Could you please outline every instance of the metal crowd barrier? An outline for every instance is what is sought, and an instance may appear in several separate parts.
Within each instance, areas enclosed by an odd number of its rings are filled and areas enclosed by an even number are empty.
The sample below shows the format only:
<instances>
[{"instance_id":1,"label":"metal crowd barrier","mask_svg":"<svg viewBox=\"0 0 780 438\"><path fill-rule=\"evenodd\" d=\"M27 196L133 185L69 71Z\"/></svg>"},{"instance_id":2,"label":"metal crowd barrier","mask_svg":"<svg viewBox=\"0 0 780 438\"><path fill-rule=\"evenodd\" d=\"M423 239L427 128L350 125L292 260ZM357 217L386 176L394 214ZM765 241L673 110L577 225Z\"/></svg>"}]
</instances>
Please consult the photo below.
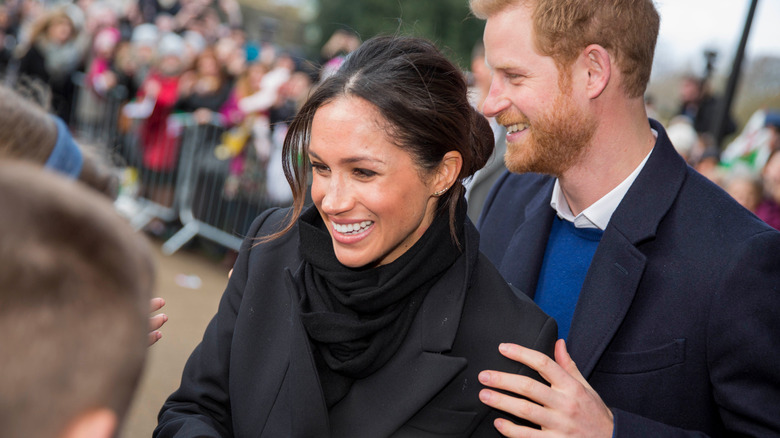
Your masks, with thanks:
<instances>
[{"instance_id":1,"label":"metal crowd barrier","mask_svg":"<svg viewBox=\"0 0 780 438\"><path fill-rule=\"evenodd\" d=\"M176 135L167 129L175 120L130 119L122 115L122 108L128 101L127 89L120 85L99 94L86 82L86 75L79 73L72 77L75 88L70 124L73 134L80 142L98 150L123 177L124 183L116 203L118 210L129 219L131 226L140 231L156 219L166 223L178 218L178 195L179 141Z\"/></svg>"},{"instance_id":2,"label":"metal crowd barrier","mask_svg":"<svg viewBox=\"0 0 780 438\"><path fill-rule=\"evenodd\" d=\"M182 164L179 182L179 219L184 227L163 244L163 253L172 254L197 235L201 236L237 251L254 218L264 210L279 203L271 200L266 191L267 164L256 152L251 139L247 140L239 154L231 154L225 144L227 131L217 121L199 125L190 122L185 128L182 140Z\"/></svg>"},{"instance_id":3,"label":"metal crowd barrier","mask_svg":"<svg viewBox=\"0 0 780 438\"><path fill-rule=\"evenodd\" d=\"M164 242L162 252L171 255L196 236L200 236L237 251L255 216L270 207L290 205L288 199L279 200L279 186L284 184L280 169L280 148L284 130L278 130L273 142L272 153L258 153L250 137L240 150L225 147L226 130L216 118L205 125L196 123L190 114L174 114L155 129L150 129L148 119L138 119L129 124L120 123L122 108L127 98L125 89L113 90L104 96L98 96L85 85L82 76L73 79L77 87L71 126L77 138L105 149L117 171L124 175L125 183L116 203L121 213L127 216L132 226L138 230L151 226L153 221L171 222L178 219L183 227Z\"/></svg>"},{"instance_id":4,"label":"metal crowd barrier","mask_svg":"<svg viewBox=\"0 0 780 438\"><path fill-rule=\"evenodd\" d=\"M94 145L100 145L106 148L106 152L113 153L120 145L120 131L118 126L121 108L128 98L128 89L121 85L116 86L101 94L92 89L85 83L86 75L78 71L72 78L75 87L74 100L71 113L72 117L70 125L74 135L80 139Z\"/></svg>"}]
</instances>

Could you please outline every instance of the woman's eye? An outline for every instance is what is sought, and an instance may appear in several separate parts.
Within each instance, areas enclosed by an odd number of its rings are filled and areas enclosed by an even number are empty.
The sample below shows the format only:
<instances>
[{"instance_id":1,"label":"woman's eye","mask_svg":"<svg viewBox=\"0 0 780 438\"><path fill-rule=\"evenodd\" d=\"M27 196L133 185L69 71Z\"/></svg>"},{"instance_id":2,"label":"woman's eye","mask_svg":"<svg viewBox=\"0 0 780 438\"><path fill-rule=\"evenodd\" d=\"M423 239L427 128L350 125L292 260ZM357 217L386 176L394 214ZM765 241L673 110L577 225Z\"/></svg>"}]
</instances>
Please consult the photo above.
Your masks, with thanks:
<instances>
[{"instance_id":1,"label":"woman's eye","mask_svg":"<svg viewBox=\"0 0 780 438\"><path fill-rule=\"evenodd\" d=\"M328 167L323 164L319 163L312 163L312 167L313 171L319 174L321 174L328 171Z\"/></svg>"},{"instance_id":2,"label":"woman's eye","mask_svg":"<svg viewBox=\"0 0 780 438\"><path fill-rule=\"evenodd\" d=\"M367 178L377 175L377 173L373 171L366 169L361 169L359 168L354 170L354 173L360 177Z\"/></svg>"}]
</instances>

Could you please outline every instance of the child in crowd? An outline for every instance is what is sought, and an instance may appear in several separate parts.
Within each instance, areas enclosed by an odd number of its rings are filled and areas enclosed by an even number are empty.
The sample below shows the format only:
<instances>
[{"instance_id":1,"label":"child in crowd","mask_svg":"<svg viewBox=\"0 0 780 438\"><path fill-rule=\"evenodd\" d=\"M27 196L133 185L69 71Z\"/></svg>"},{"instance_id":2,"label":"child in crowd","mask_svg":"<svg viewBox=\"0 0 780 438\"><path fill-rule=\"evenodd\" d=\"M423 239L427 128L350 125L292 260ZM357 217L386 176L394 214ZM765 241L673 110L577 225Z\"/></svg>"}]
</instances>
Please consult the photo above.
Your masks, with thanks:
<instances>
[{"instance_id":1,"label":"child in crowd","mask_svg":"<svg viewBox=\"0 0 780 438\"><path fill-rule=\"evenodd\" d=\"M114 59L117 46L120 40L120 31L114 27L104 27L95 35L82 86L78 94L77 109L79 131L83 133L90 133L90 138L97 139L99 133L103 135L102 141L108 142L109 127L113 127L116 108L112 107L108 98L110 94L118 84L117 76L114 70Z\"/></svg>"}]
</instances>

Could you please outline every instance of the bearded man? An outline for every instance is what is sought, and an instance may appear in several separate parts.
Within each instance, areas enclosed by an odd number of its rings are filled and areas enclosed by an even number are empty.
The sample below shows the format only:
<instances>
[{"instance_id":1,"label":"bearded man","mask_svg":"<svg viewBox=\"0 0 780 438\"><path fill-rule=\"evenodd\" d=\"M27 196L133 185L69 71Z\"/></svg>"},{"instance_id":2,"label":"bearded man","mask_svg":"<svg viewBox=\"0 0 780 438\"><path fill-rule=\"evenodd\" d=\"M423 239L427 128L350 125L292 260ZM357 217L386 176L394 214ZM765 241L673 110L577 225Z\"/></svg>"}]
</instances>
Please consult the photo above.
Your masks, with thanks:
<instances>
[{"instance_id":1,"label":"bearded man","mask_svg":"<svg viewBox=\"0 0 780 438\"><path fill-rule=\"evenodd\" d=\"M506 172L495 184L480 217L481 248L509 282L528 295L557 320L560 330L554 360L516 345L502 344L499 352L538 371L550 387L524 377L487 370L480 374L482 402L540 426L541 432L520 426L511 415L494 423L504 436L774 436L780 435L780 269L780 234L748 212L716 186L690 168L674 150L661 124L647 118L643 97L650 73L660 18L651 0L469 0L473 13L487 21L484 36L486 59L493 72L492 86L482 109L486 116L495 117L507 130Z\"/></svg>"}]
</instances>

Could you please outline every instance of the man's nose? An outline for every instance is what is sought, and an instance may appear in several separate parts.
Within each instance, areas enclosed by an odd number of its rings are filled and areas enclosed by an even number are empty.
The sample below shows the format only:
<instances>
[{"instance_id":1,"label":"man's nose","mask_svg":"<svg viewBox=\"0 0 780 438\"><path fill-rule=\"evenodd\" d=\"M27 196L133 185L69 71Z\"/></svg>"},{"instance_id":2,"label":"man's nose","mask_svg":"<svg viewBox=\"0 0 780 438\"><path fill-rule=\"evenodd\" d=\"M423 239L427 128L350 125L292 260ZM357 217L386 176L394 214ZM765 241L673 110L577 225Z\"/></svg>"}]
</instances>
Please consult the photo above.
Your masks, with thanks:
<instances>
[{"instance_id":1,"label":"man's nose","mask_svg":"<svg viewBox=\"0 0 780 438\"><path fill-rule=\"evenodd\" d=\"M488 94L483 104L483 114L487 117L494 117L509 107L510 103L504 92L504 88L501 83L501 79L493 75L493 76Z\"/></svg>"}]
</instances>

